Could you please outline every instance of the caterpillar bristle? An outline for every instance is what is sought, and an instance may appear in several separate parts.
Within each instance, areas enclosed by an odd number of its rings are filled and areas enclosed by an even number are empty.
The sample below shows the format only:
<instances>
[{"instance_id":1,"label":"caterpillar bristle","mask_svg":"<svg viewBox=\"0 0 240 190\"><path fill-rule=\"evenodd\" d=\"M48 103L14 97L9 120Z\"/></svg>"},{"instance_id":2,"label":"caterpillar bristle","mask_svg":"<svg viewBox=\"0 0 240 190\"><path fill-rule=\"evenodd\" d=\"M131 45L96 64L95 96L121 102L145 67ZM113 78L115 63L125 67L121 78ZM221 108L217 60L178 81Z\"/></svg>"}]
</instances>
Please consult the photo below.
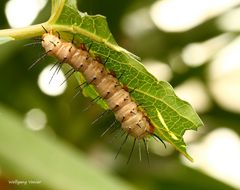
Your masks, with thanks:
<instances>
[{"instance_id":1,"label":"caterpillar bristle","mask_svg":"<svg viewBox=\"0 0 240 190\"><path fill-rule=\"evenodd\" d=\"M29 43L28 43L23 46L25 47L38 45L42 43L42 41L37 41Z\"/></svg>"},{"instance_id":2,"label":"caterpillar bristle","mask_svg":"<svg viewBox=\"0 0 240 190\"><path fill-rule=\"evenodd\" d=\"M165 143L160 137L153 133L154 134L150 134L154 137L155 140L160 141L164 146L166 150L167 147Z\"/></svg>"},{"instance_id":3,"label":"caterpillar bristle","mask_svg":"<svg viewBox=\"0 0 240 190\"><path fill-rule=\"evenodd\" d=\"M114 120L114 122L101 134L101 138L102 137L109 131L113 128L114 128L114 127L117 122L117 120Z\"/></svg>"},{"instance_id":4,"label":"caterpillar bristle","mask_svg":"<svg viewBox=\"0 0 240 190\"><path fill-rule=\"evenodd\" d=\"M50 70L56 66L56 68L51 77L49 81L49 85L50 84L56 74L58 74L62 67L63 63L64 62L60 62L58 61L55 66L54 64L53 67L49 70L52 71Z\"/></svg>"},{"instance_id":5,"label":"caterpillar bristle","mask_svg":"<svg viewBox=\"0 0 240 190\"><path fill-rule=\"evenodd\" d=\"M59 39L61 39L61 36L59 32L57 30L56 32L57 34Z\"/></svg>"},{"instance_id":6,"label":"caterpillar bristle","mask_svg":"<svg viewBox=\"0 0 240 190\"><path fill-rule=\"evenodd\" d=\"M102 97L98 96L96 98L92 99L90 103L86 108L81 111L84 112L90 109L93 105L99 101Z\"/></svg>"},{"instance_id":7,"label":"caterpillar bristle","mask_svg":"<svg viewBox=\"0 0 240 190\"><path fill-rule=\"evenodd\" d=\"M35 66L43 59L46 57L51 50L50 50L46 52L45 52L41 55L40 56L29 68L28 66L28 70L30 70Z\"/></svg>"},{"instance_id":8,"label":"caterpillar bristle","mask_svg":"<svg viewBox=\"0 0 240 190\"><path fill-rule=\"evenodd\" d=\"M41 44L43 39L40 37L36 37L31 39L32 41L32 42L25 44L24 47L33 46Z\"/></svg>"},{"instance_id":9,"label":"caterpillar bristle","mask_svg":"<svg viewBox=\"0 0 240 190\"><path fill-rule=\"evenodd\" d=\"M109 110L106 110L95 119L91 124L91 126L95 126L93 125L106 114L110 111L112 110L107 109Z\"/></svg>"},{"instance_id":10,"label":"caterpillar bristle","mask_svg":"<svg viewBox=\"0 0 240 190\"><path fill-rule=\"evenodd\" d=\"M129 137L129 133L127 133L126 136L121 144L117 153L114 159L117 159L118 156L122 149L122 148L127 141L128 137Z\"/></svg>"},{"instance_id":11,"label":"caterpillar bristle","mask_svg":"<svg viewBox=\"0 0 240 190\"><path fill-rule=\"evenodd\" d=\"M135 147L136 139L138 138L134 138L133 144L128 158L127 163L128 165L130 161Z\"/></svg>"},{"instance_id":12,"label":"caterpillar bristle","mask_svg":"<svg viewBox=\"0 0 240 190\"><path fill-rule=\"evenodd\" d=\"M86 81L76 87L75 89L78 89L77 94L76 92L72 99L71 101L72 101L78 96L79 96L82 91L82 89L88 85L88 83Z\"/></svg>"},{"instance_id":13,"label":"caterpillar bristle","mask_svg":"<svg viewBox=\"0 0 240 190\"><path fill-rule=\"evenodd\" d=\"M92 41L87 50L87 52L91 52L90 51L92 47L93 43Z\"/></svg>"},{"instance_id":14,"label":"caterpillar bristle","mask_svg":"<svg viewBox=\"0 0 240 190\"><path fill-rule=\"evenodd\" d=\"M41 26L46 33L49 33L46 28L42 25Z\"/></svg>"},{"instance_id":15,"label":"caterpillar bristle","mask_svg":"<svg viewBox=\"0 0 240 190\"><path fill-rule=\"evenodd\" d=\"M56 66L59 64L59 63L58 59L56 62L55 61L53 65L50 69L50 71Z\"/></svg>"},{"instance_id":16,"label":"caterpillar bristle","mask_svg":"<svg viewBox=\"0 0 240 190\"><path fill-rule=\"evenodd\" d=\"M143 139L144 145L147 157L147 161L149 166L150 166L150 161L149 154L148 143L145 139L144 137Z\"/></svg>"},{"instance_id":17,"label":"caterpillar bristle","mask_svg":"<svg viewBox=\"0 0 240 190\"><path fill-rule=\"evenodd\" d=\"M110 54L102 64L105 66L108 61L110 57Z\"/></svg>"},{"instance_id":18,"label":"caterpillar bristle","mask_svg":"<svg viewBox=\"0 0 240 190\"><path fill-rule=\"evenodd\" d=\"M73 35L73 37L71 41L72 44L74 44L75 35Z\"/></svg>"},{"instance_id":19,"label":"caterpillar bristle","mask_svg":"<svg viewBox=\"0 0 240 190\"><path fill-rule=\"evenodd\" d=\"M75 72L76 72L74 68L72 68L64 74L66 77L66 79L59 85L62 86Z\"/></svg>"},{"instance_id":20,"label":"caterpillar bristle","mask_svg":"<svg viewBox=\"0 0 240 190\"><path fill-rule=\"evenodd\" d=\"M139 159L140 163L142 159L141 146L141 139L138 139L138 147Z\"/></svg>"},{"instance_id":21,"label":"caterpillar bristle","mask_svg":"<svg viewBox=\"0 0 240 190\"><path fill-rule=\"evenodd\" d=\"M75 70L76 69L72 68L70 69L64 74L66 77L74 71L75 73Z\"/></svg>"},{"instance_id":22,"label":"caterpillar bristle","mask_svg":"<svg viewBox=\"0 0 240 190\"><path fill-rule=\"evenodd\" d=\"M113 131L112 130L110 134L112 134L116 133L112 138L111 142L110 140L109 143L111 144L115 142L113 141L115 141L122 137L126 134L126 131L122 130L120 127L116 127ZM119 133L116 132L119 130Z\"/></svg>"}]
</instances>

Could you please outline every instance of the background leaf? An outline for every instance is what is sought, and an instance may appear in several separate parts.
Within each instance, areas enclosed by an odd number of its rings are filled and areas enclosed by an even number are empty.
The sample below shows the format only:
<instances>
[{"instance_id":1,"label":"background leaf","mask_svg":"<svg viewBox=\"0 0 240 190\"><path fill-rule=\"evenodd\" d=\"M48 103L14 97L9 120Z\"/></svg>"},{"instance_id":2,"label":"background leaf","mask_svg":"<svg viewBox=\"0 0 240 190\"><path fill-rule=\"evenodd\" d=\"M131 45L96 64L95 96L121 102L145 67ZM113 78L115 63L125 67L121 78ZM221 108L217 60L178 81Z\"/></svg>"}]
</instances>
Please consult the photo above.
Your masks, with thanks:
<instances>
[{"instance_id":1,"label":"background leaf","mask_svg":"<svg viewBox=\"0 0 240 190\"><path fill-rule=\"evenodd\" d=\"M0 151L0 162L3 167L2 169L8 173L14 174L22 177L18 180L26 181L31 180L40 181L40 185L46 189L69 190L75 190L81 188L88 190L93 189L133 189L126 184L115 178L110 176L105 172L103 172L91 166L84 156L78 151L77 151L68 144L62 142L52 136L52 137L41 134L35 134L27 129L22 123L22 119L18 116L0 105L0 132L1 136ZM33 184L32 187L37 186Z\"/></svg>"}]
</instances>

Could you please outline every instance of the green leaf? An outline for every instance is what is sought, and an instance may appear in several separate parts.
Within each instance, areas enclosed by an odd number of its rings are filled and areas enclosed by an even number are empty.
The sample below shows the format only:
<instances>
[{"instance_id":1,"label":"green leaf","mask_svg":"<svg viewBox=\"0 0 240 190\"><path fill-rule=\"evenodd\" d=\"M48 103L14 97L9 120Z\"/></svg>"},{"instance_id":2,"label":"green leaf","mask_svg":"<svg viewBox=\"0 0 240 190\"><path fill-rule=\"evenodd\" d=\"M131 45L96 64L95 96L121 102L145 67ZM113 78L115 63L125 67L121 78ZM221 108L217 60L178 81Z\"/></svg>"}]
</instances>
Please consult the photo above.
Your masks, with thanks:
<instances>
[{"instance_id":1,"label":"green leaf","mask_svg":"<svg viewBox=\"0 0 240 190\"><path fill-rule=\"evenodd\" d=\"M19 117L19 116L0 105L0 136L1 140L0 147L0 163L1 171L13 177L15 176L19 180L32 180L42 182L38 185L45 187L41 189L62 190L72 190L83 189L87 190L98 189L115 190L128 189L132 189L131 187L111 175L91 166L87 160L80 152L69 145L62 142L54 136L46 135L39 132L33 132L27 129L23 124L23 119ZM36 189L36 184L31 186L28 183L29 189Z\"/></svg>"},{"instance_id":2,"label":"green leaf","mask_svg":"<svg viewBox=\"0 0 240 190\"><path fill-rule=\"evenodd\" d=\"M95 56L101 59L103 63L107 60L105 64L107 69L114 72L117 76L121 76L120 81L123 85L127 86L130 90L135 90L131 94L132 97L149 119L155 128L155 134L164 140L172 144L178 150L190 160L193 159L186 153L186 146L184 142L183 136L186 130L194 130L203 125L202 121L190 105L176 96L171 86L166 81L158 81L149 73L146 70L139 60L139 58L126 50L117 45L108 27L106 19L104 16L98 15L93 16L77 11L76 0L52 0L52 14L48 22L38 25L32 26L28 28L0 31L0 36L6 36L6 34L16 39L22 39L36 35L40 35L44 33L42 25L49 31L51 30L59 32L64 40L70 41L74 38L74 42L77 46L83 43L88 47L91 47L90 53ZM92 98L96 97L97 93L91 85L84 89L84 94ZM105 110L107 107L106 102L100 101L99 103ZM77 77L80 84L84 81L81 75L78 74Z\"/></svg>"},{"instance_id":3,"label":"green leaf","mask_svg":"<svg viewBox=\"0 0 240 190\"><path fill-rule=\"evenodd\" d=\"M71 35L74 35L74 39L80 40L76 44L84 42L89 47L91 43L91 52L93 55L101 58L103 62L108 59L107 63L105 64L108 70L115 72L118 77L122 74L120 81L123 85L127 85L129 89L134 89L134 91L131 95L134 100L139 104L141 109L148 117L155 128L155 134L164 140L172 144L178 150L190 160L193 160L186 152L186 146L183 139L184 131L191 129L195 130L199 127L204 125L196 113L190 105L176 96L171 86L166 81L157 81L151 74L147 72L143 65L138 60L135 56L117 45L108 27L106 18L100 15L92 16L85 13L78 12L75 1L71 0L65 2L64 6L59 6L59 1L53 1L54 7L57 3L60 8L52 10L57 10L57 13L53 12L54 17L51 18L49 22L54 30L61 29ZM91 89L85 90L85 94L91 97L97 96L92 86Z\"/></svg>"}]
</instances>

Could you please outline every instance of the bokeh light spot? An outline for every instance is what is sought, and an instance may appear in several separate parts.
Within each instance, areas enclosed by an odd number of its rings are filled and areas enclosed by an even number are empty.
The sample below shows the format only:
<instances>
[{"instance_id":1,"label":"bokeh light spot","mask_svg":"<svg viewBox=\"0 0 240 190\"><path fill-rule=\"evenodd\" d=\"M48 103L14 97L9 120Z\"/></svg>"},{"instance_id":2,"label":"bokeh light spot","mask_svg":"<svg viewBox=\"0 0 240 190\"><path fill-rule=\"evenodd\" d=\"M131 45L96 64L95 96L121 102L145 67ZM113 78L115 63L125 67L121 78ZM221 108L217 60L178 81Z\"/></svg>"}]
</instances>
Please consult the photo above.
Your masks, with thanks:
<instances>
[{"instance_id":1,"label":"bokeh light spot","mask_svg":"<svg viewBox=\"0 0 240 190\"><path fill-rule=\"evenodd\" d=\"M142 8L128 14L123 18L122 23L122 27L124 32L128 35L132 37L135 37L139 36L143 34L147 31L154 28L155 27L150 17L148 8Z\"/></svg>"},{"instance_id":2,"label":"bokeh light spot","mask_svg":"<svg viewBox=\"0 0 240 190\"><path fill-rule=\"evenodd\" d=\"M240 2L239 0L195 0L160 0L162 1L157 1L152 5L151 12L151 16L153 21L158 28L165 31L174 32L181 32L186 31L196 26L213 17L218 15L223 12L236 5Z\"/></svg>"},{"instance_id":3,"label":"bokeh light spot","mask_svg":"<svg viewBox=\"0 0 240 190\"><path fill-rule=\"evenodd\" d=\"M28 128L35 131L40 130L44 128L47 122L47 119L45 113L40 109L35 109L37 108L33 109L32 109L26 113L25 118L24 120Z\"/></svg>"},{"instance_id":4,"label":"bokeh light spot","mask_svg":"<svg viewBox=\"0 0 240 190\"><path fill-rule=\"evenodd\" d=\"M176 94L182 99L188 102L195 108L197 112L201 112L201 113L205 112L210 108L211 104L210 100L207 93L206 89L204 85L200 80L196 79L189 79L189 80L179 86L178 85L175 89Z\"/></svg>"},{"instance_id":5,"label":"bokeh light spot","mask_svg":"<svg viewBox=\"0 0 240 190\"><path fill-rule=\"evenodd\" d=\"M219 105L225 109L231 111L240 113L240 73L240 53L239 55L240 49L240 36L231 43L223 49L218 53L213 61L210 65L208 69L209 88L213 96Z\"/></svg>"},{"instance_id":6,"label":"bokeh light spot","mask_svg":"<svg viewBox=\"0 0 240 190\"><path fill-rule=\"evenodd\" d=\"M202 142L190 145L189 144L188 150L190 154L194 157L194 163L189 163L183 156L182 159L183 163L188 166L194 168L198 169L211 176L224 182L229 184L238 189L240 188L240 177L239 173L240 169L240 148L239 150L240 144L240 139L238 135L232 130L227 128L219 128L208 134Z\"/></svg>"},{"instance_id":7,"label":"bokeh light spot","mask_svg":"<svg viewBox=\"0 0 240 190\"><path fill-rule=\"evenodd\" d=\"M48 95L53 96L57 96L62 94L65 90L67 86L67 83L63 81L67 80L66 79L62 71L60 70L57 74L56 72L54 76L55 69L56 68L50 69L54 66L52 65L48 65L50 66L45 67L40 74L38 80L38 84L42 92ZM51 79L54 74L52 81Z\"/></svg>"},{"instance_id":8,"label":"bokeh light spot","mask_svg":"<svg viewBox=\"0 0 240 190\"><path fill-rule=\"evenodd\" d=\"M239 20L240 16L240 8L236 8L236 9L230 11L226 13L219 17L217 21L217 26L218 24L219 28L225 31L238 31L236 32L240 31L240 24Z\"/></svg>"},{"instance_id":9,"label":"bokeh light spot","mask_svg":"<svg viewBox=\"0 0 240 190\"><path fill-rule=\"evenodd\" d=\"M24 27L29 25L34 21L38 14L45 5L46 5L47 1L48 0L9 0L6 5L5 12L6 16L11 27L15 28Z\"/></svg>"},{"instance_id":10,"label":"bokeh light spot","mask_svg":"<svg viewBox=\"0 0 240 190\"><path fill-rule=\"evenodd\" d=\"M143 60L143 63L146 68L155 78L159 80L163 80L170 81L172 77L172 72L170 66L162 62L155 60Z\"/></svg>"},{"instance_id":11,"label":"bokeh light spot","mask_svg":"<svg viewBox=\"0 0 240 190\"><path fill-rule=\"evenodd\" d=\"M184 61L188 66L195 67L199 66L205 63L211 59L218 51L227 45L228 42L232 40L234 35L230 34L226 33L228 34L223 34L219 36L213 38L203 42L197 43L192 43L187 45L183 50L182 57Z\"/></svg>"}]
</instances>

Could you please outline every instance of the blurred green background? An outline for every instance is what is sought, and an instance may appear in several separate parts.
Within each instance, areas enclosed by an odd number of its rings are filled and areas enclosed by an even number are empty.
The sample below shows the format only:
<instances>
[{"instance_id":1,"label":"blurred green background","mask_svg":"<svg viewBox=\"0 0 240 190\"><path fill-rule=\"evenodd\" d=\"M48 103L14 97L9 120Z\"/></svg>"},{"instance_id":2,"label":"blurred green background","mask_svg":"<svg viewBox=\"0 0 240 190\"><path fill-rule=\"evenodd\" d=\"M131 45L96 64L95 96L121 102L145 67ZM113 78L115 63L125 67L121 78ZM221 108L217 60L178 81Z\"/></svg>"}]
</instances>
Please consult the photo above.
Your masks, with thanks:
<instances>
[{"instance_id":1,"label":"blurred green background","mask_svg":"<svg viewBox=\"0 0 240 190\"><path fill-rule=\"evenodd\" d=\"M126 164L131 147L132 141L127 142L116 161L114 158L123 139L120 130L100 136L114 120L113 114L107 114L92 125L90 124L104 111L95 104L85 111L92 101L80 95L73 99L78 90L76 78L72 77L68 80L66 89L58 84L50 86L50 90L56 88L62 90L57 96L51 96L48 85L41 84L46 74L41 74L44 68L55 61L50 58L45 59L32 70L26 69L44 52L40 45L24 46L35 39L11 42L0 46L0 177L0 189L6 190L19 189L113 189L117 188L122 189L157 189L162 190L189 189L240 189L240 116L240 41L239 37L240 25L238 21L240 16L240 1L173 0L150 1L136 0L129 1L89 0L82 0L78 3L79 11L91 14L100 14L106 16L112 33L119 45L139 56L148 69L160 80L166 80L170 82L180 97L190 102L199 114L206 126L196 132L188 132L185 136L188 147L188 152L195 158L195 163L190 163L170 146L165 150L161 144L152 139L149 143L150 153L150 167L147 161L147 157L142 144L142 160L139 161L138 151L136 147L130 162ZM0 29L19 27L46 21L50 17L51 3L44 0L9 1L4 0L0 1ZM19 181L30 180L41 181L41 184L9 184L15 180ZM92 175L91 180L85 180Z\"/></svg>"}]
</instances>

